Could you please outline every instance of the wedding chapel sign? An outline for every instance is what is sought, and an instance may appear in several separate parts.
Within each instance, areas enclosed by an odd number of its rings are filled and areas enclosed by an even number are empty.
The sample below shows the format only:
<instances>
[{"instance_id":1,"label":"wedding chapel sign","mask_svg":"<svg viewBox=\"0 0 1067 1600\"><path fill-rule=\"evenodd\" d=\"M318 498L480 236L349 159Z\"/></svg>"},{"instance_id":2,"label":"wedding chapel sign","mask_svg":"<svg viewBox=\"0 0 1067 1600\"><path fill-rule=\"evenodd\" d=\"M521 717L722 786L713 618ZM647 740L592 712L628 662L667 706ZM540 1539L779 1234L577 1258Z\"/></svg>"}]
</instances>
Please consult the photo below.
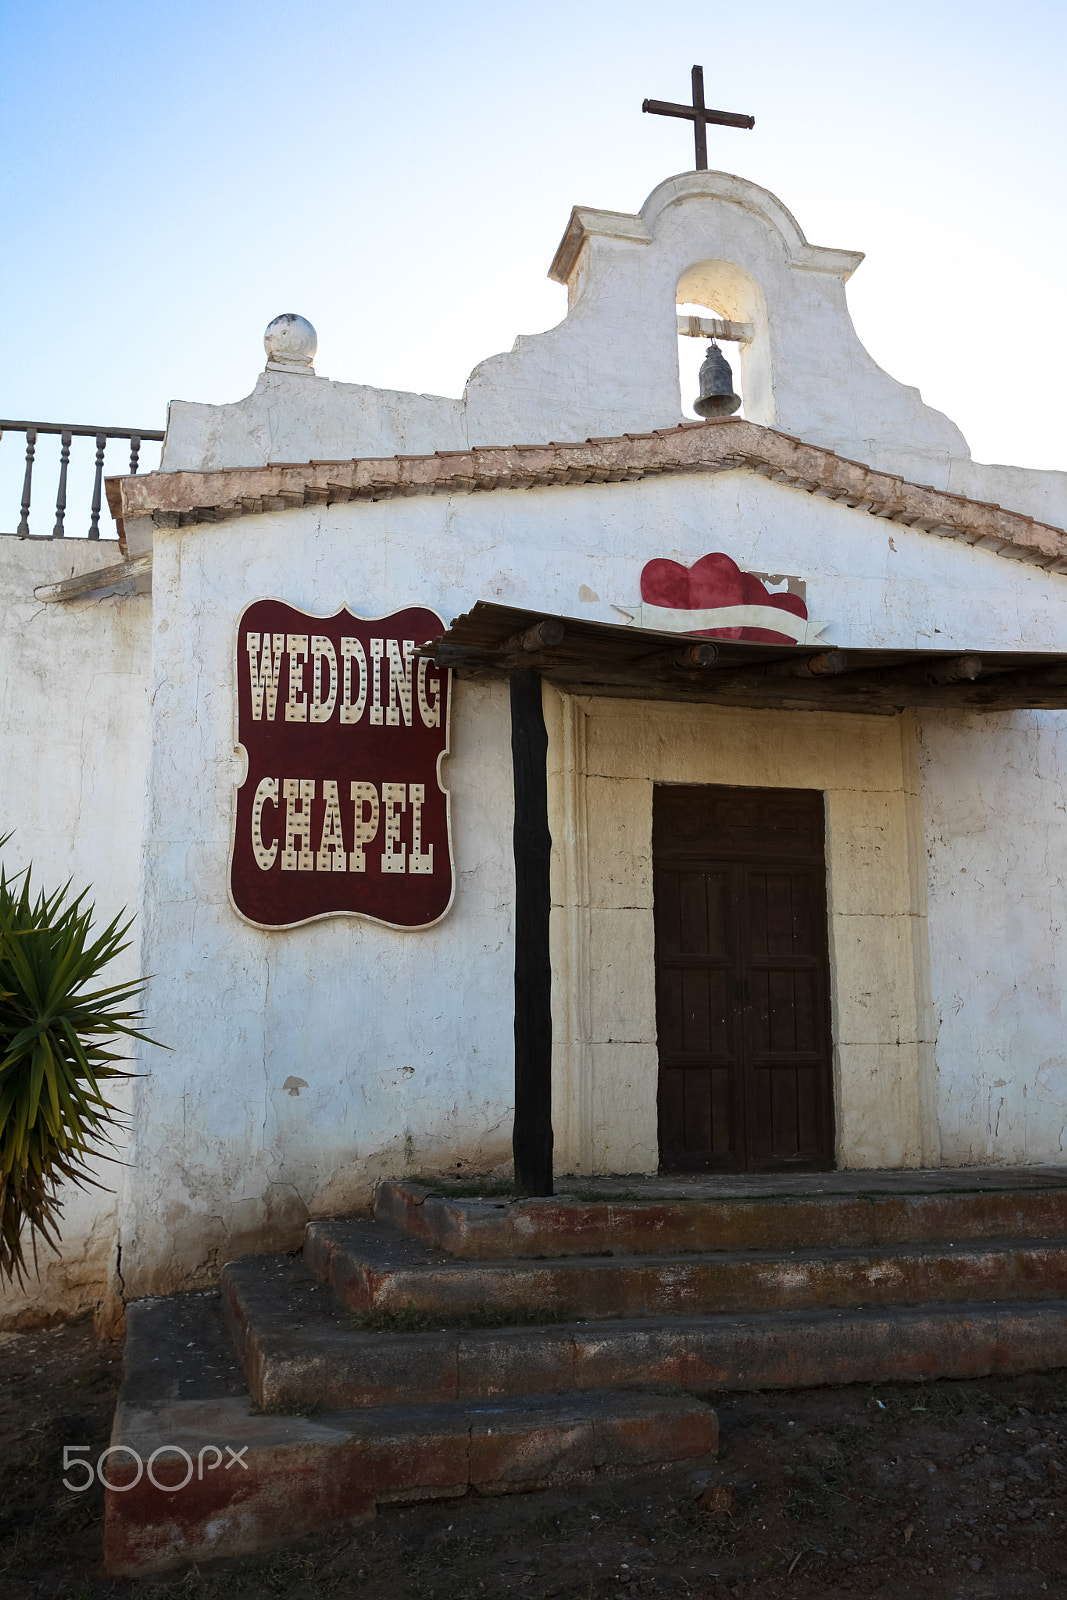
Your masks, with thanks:
<instances>
[{"instance_id":1,"label":"wedding chapel sign","mask_svg":"<svg viewBox=\"0 0 1067 1600\"><path fill-rule=\"evenodd\" d=\"M327 915L356 914L401 929L425 928L444 916L452 903L454 882L448 794L441 784L440 764L449 747L450 674L414 654L419 645L443 633L443 620L424 606L401 609L384 618L362 619L346 609L320 618L279 600L265 599L250 603L239 619L236 644L236 741L248 760L245 780L235 791L229 884L232 903L242 917L261 928L289 928Z\"/></svg>"}]
</instances>

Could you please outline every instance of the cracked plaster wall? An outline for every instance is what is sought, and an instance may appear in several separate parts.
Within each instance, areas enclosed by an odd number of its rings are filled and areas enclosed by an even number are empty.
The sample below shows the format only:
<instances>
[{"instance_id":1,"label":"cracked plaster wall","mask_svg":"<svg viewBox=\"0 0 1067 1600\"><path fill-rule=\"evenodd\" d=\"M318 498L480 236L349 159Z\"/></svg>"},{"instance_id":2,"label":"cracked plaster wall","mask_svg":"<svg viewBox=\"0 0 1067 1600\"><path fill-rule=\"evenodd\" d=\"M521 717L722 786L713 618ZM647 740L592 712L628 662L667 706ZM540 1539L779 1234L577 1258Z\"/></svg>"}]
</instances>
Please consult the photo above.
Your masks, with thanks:
<instances>
[{"instance_id":1,"label":"cracked plaster wall","mask_svg":"<svg viewBox=\"0 0 1067 1600\"><path fill-rule=\"evenodd\" d=\"M74 889L90 888L100 927L125 908L135 911L140 899L139 872L149 728L147 688L152 600L146 595L84 600L63 606L35 601L33 588L112 563L118 554L113 541L0 538L0 682L3 686L3 742L0 763L0 833L14 834L2 857L9 874L31 864L37 885L52 890L72 878ZM64 1198L61 1257L42 1250L40 1281L0 1290L0 1328L96 1311L107 1296L115 1255L119 1169L108 1163L97 1163L103 1190L69 1188ZM130 947L110 971L114 982L140 972L139 923L134 923Z\"/></svg>"},{"instance_id":2,"label":"cracked plaster wall","mask_svg":"<svg viewBox=\"0 0 1067 1600\"><path fill-rule=\"evenodd\" d=\"M782 202L756 184L728 173L685 173L659 184L635 215L579 208L566 233L553 274L567 284L569 307L561 322L541 333L518 336L511 351L488 356L475 367L460 398L408 393L272 370L261 373L251 395L227 405L172 401L162 461L166 471L459 450L471 446L545 443L673 427L682 421L675 308L692 301L754 328L751 342L731 348L740 356L748 418L917 482L1000 504L1062 527L1067 521L1067 473L975 463L961 432L947 416L925 404L918 389L884 372L860 343L848 311L846 284L863 259L860 252L812 246Z\"/></svg>"},{"instance_id":3,"label":"cracked plaster wall","mask_svg":"<svg viewBox=\"0 0 1067 1600\"><path fill-rule=\"evenodd\" d=\"M307 1217L366 1206L376 1177L408 1168L494 1166L510 1153L508 1071L511 1043L510 865L489 818L511 789L507 697L499 688L460 687L454 698L451 754L444 773L453 795L453 830L458 879L456 908L440 926L408 935L353 918L335 918L292 931L263 932L238 919L226 898L232 785L239 772L234 750L233 641L238 612L253 596L278 594L313 611L330 614L345 600L369 615L390 611L398 593L438 598L404 544L377 550L353 530L276 516L206 541L183 533L157 538L154 575L155 633L152 676L156 731L151 760L144 933L146 963L155 974L148 997L154 1025L177 1049L166 1061L148 1059L135 1092L136 1132L123 1226L128 1292L158 1292L210 1279L224 1260L248 1251L297 1246Z\"/></svg>"},{"instance_id":4,"label":"cracked plaster wall","mask_svg":"<svg viewBox=\"0 0 1067 1600\"><path fill-rule=\"evenodd\" d=\"M452 618L478 597L609 621L638 597L641 566L655 554L691 563L711 549L725 549L746 568L805 577L811 614L828 620L835 644L1067 649L1067 580L880 520L746 473L312 508L156 533L152 689L154 709L143 932L152 1024L174 1053L145 1060L122 1234L128 1292L154 1292L210 1279L220 1261L243 1250L296 1245L304 1218L364 1204L378 1174L447 1165L487 1167L509 1155L512 1063L511 788L507 696L503 687L457 683L446 781L451 788L458 887L455 909L436 929L406 934L343 918L277 934L253 930L232 913L226 895L233 757L233 643L237 616L250 599L273 594L325 615L345 603L366 616L418 601ZM923 916L922 832L906 720L645 708L640 729L607 703L590 722L640 750L644 774L589 765L584 804L594 852L588 895L616 893L611 843L629 816L648 816L648 774L823 787L831 796L836 952L853 976L838 982L842 1157L861 1164L936 1159L936 1082L925 1015L926 958L914 925ZM556 1021L614 1087L575 1112L560 1089L559 1165L651 1166L655 1063L648 906L630 903L604 903L589 968L625 979L593 996L589 1027ZM1017 765L979 847L990 871L1009 848L1014 808L1042 809L1045 769L1028 755ZM984 718L959 719L957 767L930 761L926 717L922 806L936 809L961 788L987 737ZM953 1049L964 1063L984 1028L987 978L963 971ZM952 911L936 871L930 889L935 946ZM1054 954L1062 937L1049 894L1035 938ZM891 906L845 909L848 895L884 883ZM947 978L935 960L934 1014L945 1022ZM1014 1145L994 1140L983 1159L1011 1160ZM968 1159L959 1141L947 1140L946 1159ZM626 848L640 878L641 843ZM876 997L885 970L893 993Z\"/></svg>"},{"instance_id":5,"label":"cracked plaster wall","mask_svg":"<svg viewBox=\"0 0 1067 1600\"><path fill-rule=\"evenodd\" d=\"M926 710L920 716L919 759L925 812L933 986L936 1002L942 1159L948 1164L1065 1162L1067 1155L1067 747L1063 713L1027 711L958 717Z\"/></svg>"},{"instance_id":6,"label":"cracked plaster wall","mask_svg":"<svg viewBox=\"0 0 1067 1600\"><path fill-rule=\"evenodd\" d=\"M911 717L827 715L572 697L548 690L553 840L554 1102L558 1168L565 1171L648 1172L657 1170L657 1059L652 864L653 785L657 782L818 789L825 795L837 1161L843 1167L913 1167L937 1162L937 1131L927 971L924 868Z\"/></svg>"},{"instance_id":7,"label":"cracked plaster wall","mask_svg":"<svg viewBox=\"0 0 1067 1600\"><path fill-rule=\"evenodd\" d=\"M270 513L243 521L156 533L151 668L144 666L147 602L138 598L50 608L24 604L34 585L114 549L4 542L12 743L0 779L6 804L31 815L22 837L48 871L79 873L97 883L105 900L130 901L136 893L137 841L144 839L142 966L156 974L149 996L150 1024L174 1051L145 1054L121 1199L123 1275L130 1294L207 1281L225 1256L297 1243L304 1218L365 1202L374 1177L447 1160L484 1167L507 1157L511 1132L511 786L506 695L500 688L459 685L454 700L452 790L458 889L455 909L440 927L417 935L343 919L264 935L234 917L225 894L231 792L233 626L251 598L279 595L307 609L382 614L403 603L434 605L447 620L481 598L614 622L639 596L640 569L653 555L688 563L724 549L744 567L806 581L810 611L839 645L1067 650L1067 580L740 473ZM230 407L173 403L163 466L169 471L535 442L671 426L679 420L675 300L694 293L718 297L722 314L754 323L743 357L751 417L886 469L1064 524L1067 475L972 463L965 441L916 391L883 373L858 343L846 308L847 253L809 247L784 206L756 186L723 174L687 175L654 191L638 216L587 213L584 237L566 271L571 310L558 326L488 358L458 400L265 373L252 395ZM897 727L899 758L892 784L867 788L829 753L824 771L808 765L852 819L844 827L859 854L876 848L882 825L862 807L889 806L892 856L912 864L907 910L898 899L886 921L922 919L916 855L926 851L936 1069L916 1058L911 1085L884 1131L842 1104L843 1152L851 1159L926 1159L935 1105L945 1161L1040 1159L1058 1157L1067 1112L1058 984L1063 959L1063 714L918 718L922 816L901 721L881 718L880 748ZM601 773L595 766L557 804L577 805L606 851L601 892L571 861L553 936L563 914L597 974L586 1013L556 1012L567 1047L597 1052L610 1095L561 1086L560 1161L595 1163L606 1144L638 1167L651 1164L649 965L614 991L620 1004L639 999L619 1038L607 976L620 949L648 954L648 905L593 905L598 892L611 896L611 839L647 813L647 774ZM771 727L764 715L716 712L699 755L683 750L694 726L675 713L647 714L678 740L651 743L658 770L760 782L760 752L746 731ZM888 1078L902 1086L901 1044L928 1050L933 1026L879 1023L842 1042L858 1050L899 1052ZM111 1224L108 1200L73 1213L71 1261L86 1260ZM791 722L769 782L795 782L804 760ZM925 961L911 936L912 975L893 979L919 1016L924 1000ZM145 682L153 700L149 808L144 825L136 804L146 753ZM559 779L585 770L558 729ZM587 909L603 912L596 935L580 926ZM842 747L864 743L848 718Z\"/></svg>"}]
</instances>

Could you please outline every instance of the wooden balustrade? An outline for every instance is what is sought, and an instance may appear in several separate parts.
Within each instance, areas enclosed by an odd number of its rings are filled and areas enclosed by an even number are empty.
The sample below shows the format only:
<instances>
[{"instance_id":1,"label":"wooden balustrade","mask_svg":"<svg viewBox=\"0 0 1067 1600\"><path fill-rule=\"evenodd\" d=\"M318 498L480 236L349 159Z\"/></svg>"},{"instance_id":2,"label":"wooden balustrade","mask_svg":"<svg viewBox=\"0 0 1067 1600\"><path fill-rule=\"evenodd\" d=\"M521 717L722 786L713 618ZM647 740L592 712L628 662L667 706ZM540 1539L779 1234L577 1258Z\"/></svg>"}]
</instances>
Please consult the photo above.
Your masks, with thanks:
<instances>
[{"instance_id":1,"label":"wooden balustrade","mask_svg":"<svg viewBox=\"0 0 1067 1600\"><path fill-rule=\"evenodd\" d=\"M31 537L30 517L36 449L40 436L58 435L60 443L58 486L55 505L55 519L50 536L56 538L67 536L66 526L68 475L72 446L75 439L95 440L95 474L91 500L89 524L84 538L100 539L99 521L101 512L105 455L108 443L117 439L129 444L129 474L137 474L142 445L147 442L160 442L165 438L162 430L127 428L107 428L84 425L0 420L0 441L8 433L25 438L25 460L19 522L15 536Z\"/></svg>"}]
</instances>

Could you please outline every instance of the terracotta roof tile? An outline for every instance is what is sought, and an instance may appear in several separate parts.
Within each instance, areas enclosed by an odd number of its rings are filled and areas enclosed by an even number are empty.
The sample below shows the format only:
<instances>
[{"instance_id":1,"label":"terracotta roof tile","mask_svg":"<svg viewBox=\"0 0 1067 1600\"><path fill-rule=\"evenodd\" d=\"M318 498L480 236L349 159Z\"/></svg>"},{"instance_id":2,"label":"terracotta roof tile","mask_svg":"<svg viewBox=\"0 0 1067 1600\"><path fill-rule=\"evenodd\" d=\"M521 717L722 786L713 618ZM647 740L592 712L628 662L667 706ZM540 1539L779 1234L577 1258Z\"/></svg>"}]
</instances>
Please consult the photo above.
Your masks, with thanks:
<instances>
[{"instance_id":1,"label":"terracotta roof tile","mask_svg":"<svg viewBox=\"0 0 1067 1600\"><path fill-rule=\"evenodd\" d=\"M461 494L599 482L633 481L653 475L750 470L804 492L838 500L881 519L899 522L944 537L956 538L1056 572L1067 572L1067 532L1026 515L911 482L768 428L735 418L714 422L690 422L648 433L540 445L480 446L426 455L283 464L205 472L160 472L107 480L108 501L121 532L123 519L151 515L158 526L188 525L313 504L431 494Z\"/></svg>"}]
</instances>

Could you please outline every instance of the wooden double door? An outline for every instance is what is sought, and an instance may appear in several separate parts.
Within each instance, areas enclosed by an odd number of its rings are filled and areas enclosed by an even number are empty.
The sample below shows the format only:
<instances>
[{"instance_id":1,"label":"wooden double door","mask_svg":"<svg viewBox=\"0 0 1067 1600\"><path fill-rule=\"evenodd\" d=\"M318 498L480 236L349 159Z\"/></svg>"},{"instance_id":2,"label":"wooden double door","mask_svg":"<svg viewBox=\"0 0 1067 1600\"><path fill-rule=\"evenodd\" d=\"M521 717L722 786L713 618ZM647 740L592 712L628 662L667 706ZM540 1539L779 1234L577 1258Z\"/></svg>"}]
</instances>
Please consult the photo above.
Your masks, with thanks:
<instances>
[{"instance_id":1,"label":"wooden double door","mask_svg":"<svg viewBox=\"0 0 1067 1600\"><path fill-rule=\"evenodd\" d=\"M834 1141L823 795L817 791L709 786L655 786L653 848L659 1077L658 1100L660 1164L663 1171L823 1171L833 1166Z\"/></svg>"}]
</instances>

